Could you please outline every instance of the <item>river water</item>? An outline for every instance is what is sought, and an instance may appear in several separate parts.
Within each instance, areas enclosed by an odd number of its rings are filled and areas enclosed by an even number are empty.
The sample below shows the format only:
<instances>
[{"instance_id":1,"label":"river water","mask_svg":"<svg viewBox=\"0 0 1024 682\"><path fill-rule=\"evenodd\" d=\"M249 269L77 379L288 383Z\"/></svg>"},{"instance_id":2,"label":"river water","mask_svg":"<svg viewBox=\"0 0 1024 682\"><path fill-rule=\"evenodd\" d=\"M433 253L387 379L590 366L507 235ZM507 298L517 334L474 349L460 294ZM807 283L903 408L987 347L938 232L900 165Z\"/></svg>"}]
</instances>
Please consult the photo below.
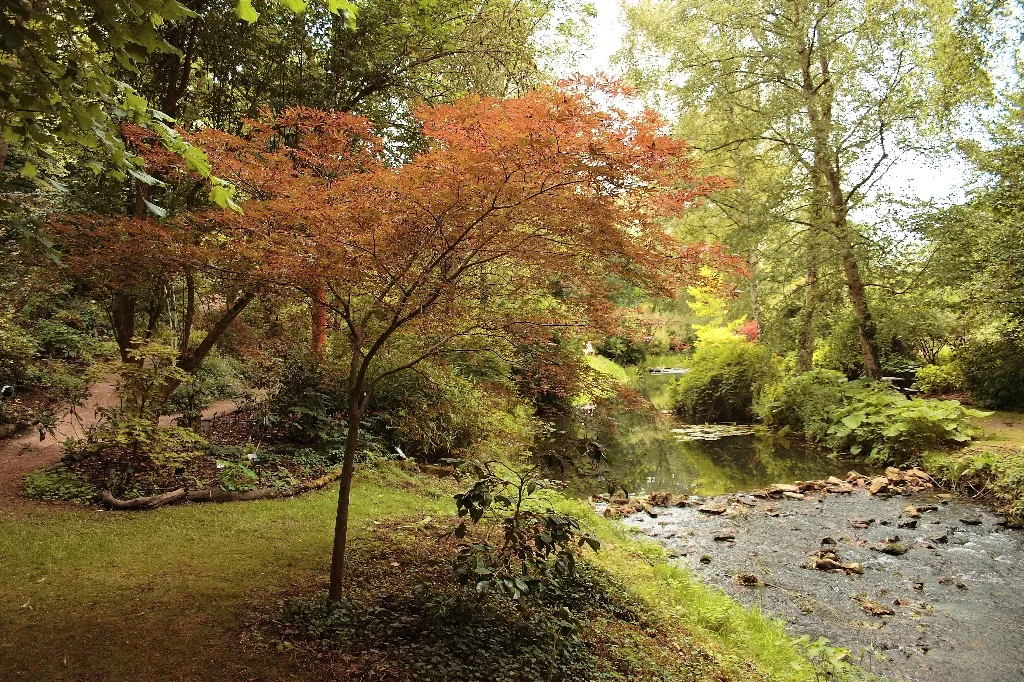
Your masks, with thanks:
<instances>
[{"instance_id":1,"label":"river water","mask_svg":"<svg viewBox=\"0 0 1024 682\"><path fill-rule=\"evenodd\" d=\"M582 438L591 466L566 477L572 490L581 495L624 489L632 496L663 490L697 497L691 506L661 508L628 516L623 522L664 545L673 559L742 602L784 622L791 636L827 637L833 645L847 648L865 669L895 679L922 682L1021 682L1024 673L1024 533L1001 526L1000 519L968 499L924 493L882 499L859 490L851 495L811 495L804 500L754 498L741 494L777 483L824 479L833 474L844 479L850 469L871 473L862 463L840 460L764 435L727 436L716 440L687 440L670 416L622 414L610 418L586 417L567 434ZM843 562L860 564L863 574L815 570L806 566L822 549L831 549ZM894 542L906 552L895 556L879 550ZM724 514L706 514L699 507L727 508ZM666 384L652 382L655 400ZM908 505L923 509L911 519ZM758 579L754 587L743 585L751 575ZM875 616L871 609L893 612Z\"/></svg>"}]
</instances>

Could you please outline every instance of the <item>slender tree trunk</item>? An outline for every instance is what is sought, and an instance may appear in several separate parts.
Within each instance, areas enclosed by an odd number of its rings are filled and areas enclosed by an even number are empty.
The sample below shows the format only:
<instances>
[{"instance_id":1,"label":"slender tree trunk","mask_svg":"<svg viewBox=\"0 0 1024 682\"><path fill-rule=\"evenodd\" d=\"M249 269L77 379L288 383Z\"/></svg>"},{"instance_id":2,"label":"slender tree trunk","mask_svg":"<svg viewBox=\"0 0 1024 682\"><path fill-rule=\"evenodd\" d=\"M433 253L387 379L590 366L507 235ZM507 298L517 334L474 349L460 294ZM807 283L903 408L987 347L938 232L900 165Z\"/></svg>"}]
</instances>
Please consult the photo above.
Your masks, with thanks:
<instances>
[{"instance_id":1,"label":"slender tree trunk","mask_svg":"<svg viewBox=\"0 0 1024 682\"><path fill-rule=\"evenodd\" d=\"M842 252L843 265L849 297L857 319L859 337L863 359L865 377L877 379L881 377L881 370L876 338L876 326L871 314L863 282L850 235L845 212L835 216L835 225Z\"/></svg>"},{"instance_id":2,"label":"slender tree trunk","mask_svg":"<svg viewBox=\"0 0 1024 682\"><path fill-rule=\"evenodd\" d=\"M801 373L813 370L813 358L816 342L816 328L817 308L819 300L819 276L817 256L812 247L808 254L808 259L805 277L805 297L803 309L801 313L800 339L797 353L796 372Z\"/></svg>"},{"instance_id":3,"label":"slender tree trunk","mask_svg":"<svg viewBox=\"0 0 1024 682\"><path fill-rule=\"evenodd\" d=\"M348 535L349 508L356 451L358 444L358 437L364 405L361 366L361 354L357 348L353 348L352 359L350 364L347 421L348 432L347 436L338 498L330 574L329 601L338 602L342 595L342 585L345 574L345 557Z\"/></svg>"},{"instance_id":4,"label":"slender tree trunk","mask_svg":"<svg viewBox=\"0 0 1024 682\"><path fill-rule=\"evenodd\" d=\"M310 306L311 314L311 353L316 363L321 363L325 357L326 351L328 324L327 305L327 293L326 286L322 285L316 289Z\"/></svg>"},{"instance_id":5,"label":"slender tree trunk","mask_svg":"<svg viewBox=\"0 0 1024 682\"><path fill-rule=\"evenodd\" d=\"M806 255L807 259L805 277L804 303L800 321L800 336L797 354L796 370L799 374L812 370L817 330L817 309L820 299L819 285L820 243L821 228L826 209L822 174L818 168L814 168L811 173L811 201L809 209L809 226L806 241Z\"/></svg>"},{"instance_id":6,"label":"slender tree trunk","mask_svg":"<svg viewBox=\"0 0 1024 682\"><path fill-rule=\"evenodd\" d=\"M820 69L817 86L811 68L814 58L812 47L800 36L797 43L802 75L802 84L806 110L813 138L814 154L812 173L825 179L831 213L831 225L842 252L843 265L849 297L857 318L865 375L872 378L879 378L881 373L875 336L875 326L871 317L864 287L850 234L848 222L849 197L842 189L842 175L838 153L832 148L834 87L831 81L829 55L821 45L817 49L817 62Z\"/></svg>"},{"instance_id":7,"label":"slender tree trunk","mask_svg":"<svg viewBox=\"0 0 1024 682\"><path fill-rule=\"evenodd\" d=\"M763 329L762 321L763 317L763 313L759 288L757 278L758 255L756 246L752 246L749 251L748 262L751 268L751 274L749 282L749 289L750 293L752 314L759 330Z\"/></svg>"},{"instance_id":8,"label":"slender tree trunk","mask_svg":"<svg viewBox=\"0 0 1024 682\"><path fill-rule=\"evenodd\" d=\"M340 480L330 575L329 600L335 602L340 600L342 595L342 585L345 574L345 556L347 547L349 510L355 457L361 418L360 409L350 409L348 413L348 430L342 472Z\"/></svg>"}]
</instances>

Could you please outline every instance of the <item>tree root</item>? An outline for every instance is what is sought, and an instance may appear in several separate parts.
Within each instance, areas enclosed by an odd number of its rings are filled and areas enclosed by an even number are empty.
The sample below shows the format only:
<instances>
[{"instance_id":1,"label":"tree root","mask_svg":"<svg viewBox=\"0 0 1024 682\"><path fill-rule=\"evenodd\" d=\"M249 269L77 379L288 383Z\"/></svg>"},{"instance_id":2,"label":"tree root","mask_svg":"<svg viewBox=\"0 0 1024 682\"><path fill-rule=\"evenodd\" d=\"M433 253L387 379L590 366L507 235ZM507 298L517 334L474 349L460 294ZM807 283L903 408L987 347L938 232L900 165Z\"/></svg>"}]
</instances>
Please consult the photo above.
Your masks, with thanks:
<instances>
[{"instance_id":1,"label":"tree root","mask_svg":"<svg viewBox=\"0 0 1024 682\"><path fill-rule=\"evenodd\" d=\"M97 501L112 510L138 510L153 509L181 502L235 502L295 496L307 492L320 489L339 479L342 469L339 467L323 476L290 489L262 488L246 491L228 491L217 489L188 490L181 488L163 494L126 500L117 499L110 491L103 490L97 497Z\"/></svg>"}]
</instances>

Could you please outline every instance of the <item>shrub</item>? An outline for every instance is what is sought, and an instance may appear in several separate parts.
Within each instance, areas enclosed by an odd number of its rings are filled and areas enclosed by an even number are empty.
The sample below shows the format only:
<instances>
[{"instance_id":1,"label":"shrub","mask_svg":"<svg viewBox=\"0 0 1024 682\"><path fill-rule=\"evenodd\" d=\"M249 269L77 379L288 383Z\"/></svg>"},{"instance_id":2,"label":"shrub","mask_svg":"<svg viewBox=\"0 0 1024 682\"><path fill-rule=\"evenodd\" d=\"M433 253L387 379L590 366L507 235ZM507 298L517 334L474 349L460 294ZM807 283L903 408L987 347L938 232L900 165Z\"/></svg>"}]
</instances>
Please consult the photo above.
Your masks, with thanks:
<instances>
[{"instance_id":1,"label":"shrub","mask_svg":"<svg viewBox=\"0 0 1024 682\"><path fill-rule=\"evenodd\" d=\"M930 473L955 489L975 497L983 495L998 504L1000 511L1019 521L1024 520L1024 450L1015 452L984 450L977 450L950 455L943 453L928 453L924 459Z\"/></svg>"},{"instance_id":2,"label":"shrub","mask_svg":"<svg viewBox=\"0 0 1024 682\"><path fill-rule=\"evenodd\" d=\"M532 472L522 472L502 462L456 461L459 466L470 471L478 479L466 492L454 495L458 516L463 521L451 532L461 543L453 564L454 574L460 584L478 593L495 592L517 601L535 596L543 590L558 586L575 575L577 551L586 545L596 552L601 545L596 536L583 530L578 520L571 516L557 512L545 492L555 486L552 482L538 477ZM502 542L492 543L486 532L469 540L470 530L464 517L476 525L485 519L501 529Z\"/></svg>"},{"instance_id":3,"label":"shrub","mask_svg":"<svg viewBox=\"0 0 1024 682\"><path fill-rule=\"evenodd\" d=\"M172 470L184 468L188 462L202 454L207 446L205 439L189 429L179 427L159 428L154 418L141 417L124 410L106 410L103 421L88 429L85 439L65 442L65 461L69 463L96 460L106 487L117 497L132 497L145 492L139 489L139 477L155 470Z\"/></svg>"},{"instance_id":4,"label":"shrub","mask_svg":"<svg viewBox=\"0 0 1024 682\"><path fill-rule=\"evenodd\" d=\"M770 371L770 359L768 353L760 346L741 339L731 339L715 342L701 342L693 356L690 366L691 371L677 380L672 389L674 408L685 418L693 422L747 421L753 417L753 400Z\"/></svg>"},{"instance_id":5,"label":"shrub","mask_svg":"<svg viewBox=\"0 0 1024 682\"><path fill-rule=\"evenodd\" d=\"M926 394L945 394L956 393L966 389L966 381L959 361L947 364L941 365L927 365L918 369L914 386Z\"/></svg>"},{"instance_id":6,"label":"shrub","mask_svg":"<svg viewBox=\"0 0 1024 682\"><path fill-rule=\"evenodd\" d=\"M344 440L346 431L344 417L347 401L345 393L347 383L344 376L328 367L320 366L308 357L286 362L279 387L269 400L268 425L280 429L290 441L307 445L318 445L334 443Z\"/></svg>"},{"instance_id":7,"label":"shrub","mask_svg":"<svg viewBox=\"0 0 1024 682\"><path fill-rule=\"evenodd\" d=\"M776 430L785 429L802 435L811 441L818 442L823 440L834 420L834 415L843 403L843 391L848 380L841 372L830 370L813 370L790 378L780 383L767 387L758 400L756 411L759 418L768 426Z\"/></svg>"},{"instance_id":8,"label":"shrub","mask_svg":"<svg viewBox=\"0 0 1024 682\"><path fill-rule=\"evenodd\" d=\"M7 384L15 384L24 380L37 349L34 341L24 330L17 326L11 316L0 313L0 385Z\"/></svg>"},{"instance_id":9,"label":"shrub","mask_svg":"<svg viewBox=\"0 0 1024 682\"><path fill-rule=\"evenodd\" d=\"M217 400L239 398L244 394L237 367L237 361L212 353L192 376L190 381L182 384L171 396L166 411L182 413L181 424L187 426L194 426L199 423L204 409Z\"/></svg>"},{"instance_id":10,"label":"shrub","mask_svg":"<svg viewBox=\"0 0 1024 682\"><path fill-rule=\"evenodd\" d=\"M623 366L642 365L646 359L647 351L643 345L633 343L630 339L620 336L612 336L600 343L597 348L597 353Z\"/></svg>"},{"instance_id":11,"label":"shrub","mask_svg":"<svg viewBox=\"0 0 1024 682\"><path fill-rule=\"evenodd\" d=\"M969 442L976 431L968 418L987 414L966 408L954 400L909 400L897 391L874 384L864 388L852 388L846 392L850 402L835 415L837 421L828 431L826 443L834 450L847 451L854 455L867 454L868 462L889 462L901 464L927 449Z\"/></svg>"},{"instance_id":12,"label":"shrub","mask_svg":"<svg viewBox=\"0 0 1024 682\"><path fill-rule=\"evenodd\" d=\"M92 485L74 473L66 469L61 468L53 470L33 472L25 477L25 491L27 496L33 498L54 501L81 502L89 502L94 498L97 492Z\"/></svg>"},{"instance_id":13,"label":"shrub","mask_svg":"<svg viewBox=\"0 0 1024 682\"><path fill-rule=\"evenodd\" d=\"M393 450L396 446L409 455L428 461L435 461L441 458L474 456L493 457L526 450L532 438L534 424L528 411L518 398L494 388L494 383L475 381L458 375L451 368L428 362L421 365L418 372L399 373L378 387L369 406L368 430L378 435Z\"/></svg>"},{"instance_id":14,"label":"shrub","mask_svg":"<svg viewBox=\"0 0 1024 682\"><path fill-rule=\"evenodd\" d=\"M1024 343L1012 335L1007 334L998 338L973 342L961 350L957 358L964 374L966 388L971 392L974 402L983 407L997 409L1018 409L1024 407Z\"/></svg>"},{"instance_id":15,"label":"shrub","mask_svg":"<svg viewBox=\"0 0 1024 682\"><path fill-rule=\"evenodd\" d=\"M92 336L61 321L52 319L41 319L36 322L33 332L40 353L45 356L69 360L82 360L90 356L95 342Z\"/></svg>"},{"instance_id":16,"label":"shrub","mask_svg":"<svg viewBox=\"0 0 1024 682\"><path fill-rule=\"evenodd\" d=\"M817 370L793 377L766 391L757 411L765 422L774 428L787 428L833 450L866 456L869 461L902 463L928 449L966 442L976 433L969 419L986 414L965 407L953 400L908 399L888 384L866 380L848 381L837 372Z\"/></svg>"}]
</instances>

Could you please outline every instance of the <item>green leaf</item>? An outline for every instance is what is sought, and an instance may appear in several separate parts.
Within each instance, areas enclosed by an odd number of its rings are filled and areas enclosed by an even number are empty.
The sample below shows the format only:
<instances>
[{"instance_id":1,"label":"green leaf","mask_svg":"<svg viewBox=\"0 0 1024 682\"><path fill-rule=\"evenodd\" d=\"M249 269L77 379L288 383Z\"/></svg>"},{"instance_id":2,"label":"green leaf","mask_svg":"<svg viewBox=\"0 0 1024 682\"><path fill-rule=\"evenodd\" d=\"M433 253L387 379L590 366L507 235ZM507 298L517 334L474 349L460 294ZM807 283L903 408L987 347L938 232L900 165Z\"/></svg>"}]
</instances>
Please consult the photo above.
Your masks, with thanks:
<instances>
[{"instance_id":1,"label":"green leaf","mask_svg":"<svg viewBox=\"0 0 1024 682\"><path fill-rule=\"evenodd\" d=\"M127 111L139 113L146 113L148 106L148 104L145 98L132 91L129 91L125 93L123 108Z\"/></svg>"},{"instance_id":2,"label":"green leaf","mask_svg":"<svg viewBox=\"0 0 1024 682\"><path fill-rule=\"evenodd\" d=\"M25 176L30 178L34 178L38 176L38 167L31 162L25 162L21 170L21 174Z\"/></svg>"},{"instance_id":3,"label":"green leaf","mask_svg":"<svg viewBox=\"0 0 1024 682\"><path fill-rule=\"evenodd\" d=\"M165 183L150 175L144 172L136 170L130 167L126 168L128 173L139 181L147 185L154 186L163 186Z\"/></svg>"},{"instance_id":4,"label":"green leaf","mask_svg":"<svg viewBox=\"0 0 1024 682\"><path fill-rule=\"evenodd\" d=\"M208 197L210 201L223 208L227 208L232 201L232 192L224 186L216 184L211 187Z\"/></svg>"},{"instance_id":5,"label":"green leaf","mask_svg":"<svg viewBox=\"0 0 1024 682\"><path fill-rule=\"evenodd\" d=\"M866 416L864 412L858 412L844 417L841 422L850 429L856 429L864 420Z\"/></svg>"},{"instance_id":6,"label":"green leaf","mask_svg":"<svg viewBox=\"0 0 1024 682\"><path fill-rule=\"evenodd\" d=\"M341 12L345 12L346 22L346 27L351 30L356 27L355 19L358 10L355 4L347 0L328 0L328 6L329 10L332 14L339 15Z\"/></svg>"},{"instance_id":7,"label":"green leaf","mask_svg":"<svg viewBox=\"0 0 1024 682\"><path fill-rule=\"evenodd\" d=\"M241 19L251 24L256 22L260 15L253 8L250 0L239 0L236 9L236 15Z\"/></svg>"},{"instance_id":8,"label":"green leaf","mask_svg":"<svg viewBox=\"0 0 1024 682\"><path fill-rule=\"evenodd\" d=\"M146 208L158 218L162 219L167 217L168 213L167 210L145 199L143 199Z\"/></svg>"},{"instance_id":9,"label":"green leaf","mask_svg":"<svg viewBox=\"0 0 1024 682\"><path fill-rule=\"evenodd\" d=\"M286 7L297 14L301 14L305 12L308 4L305 0L280 0Z\"/></svg>"}]
</instances>

